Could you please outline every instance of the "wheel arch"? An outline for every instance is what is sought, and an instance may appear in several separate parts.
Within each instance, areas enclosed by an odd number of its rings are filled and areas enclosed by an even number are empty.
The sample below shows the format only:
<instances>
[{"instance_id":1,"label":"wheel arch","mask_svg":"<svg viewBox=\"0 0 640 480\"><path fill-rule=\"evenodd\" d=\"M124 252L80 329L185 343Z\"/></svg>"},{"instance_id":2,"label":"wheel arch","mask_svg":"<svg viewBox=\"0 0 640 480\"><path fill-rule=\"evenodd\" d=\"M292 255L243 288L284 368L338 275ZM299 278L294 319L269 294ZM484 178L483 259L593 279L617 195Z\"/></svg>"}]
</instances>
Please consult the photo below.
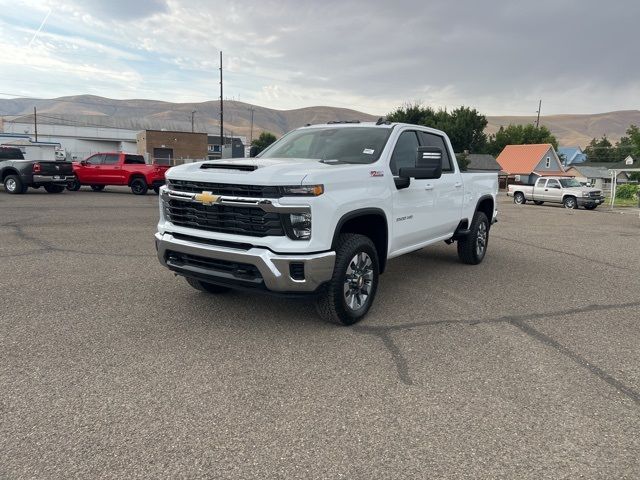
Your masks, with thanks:
<instances>
[{"instance_id":1,"label":"wheel arch","mask_svg":"<svg viewBox=\"0 0 640 480\"><path fill-rule=\"evenodd\" d=\"M370 238L375 245L379 261L380 273L384 272L386 266L387 258L389 235L388 223L386 215L382 209L376 208L365 208L352 211L342 216L338 222L335 229L332 242L332 248L335 248L338 238L341 233L355 233L364 235Z\"/></svg>"},{"instance_id":2,"label":"wheel arch","mask_svg":"<svg viewBox=\"0 0 640 480\"><path fill-rule=\"evenodd\" d=\"M131 173L128 180L128 186L131 186L131 184L134 180L139 179L141 179L145 181L145 183L147 183L146 176L143 174L139 172L134 172L136 173Z\"/></svg>"},{"instance_id":3,"label":"wheel arch","mask_svg":"<svg viewBox=\"0 0 640 480\"><path fill-rule=\"evenodd\" d=\"M487 194L480 197L477 202L474 214L479 211L484 212L491 225L493 219L495 208L495 200L492 195Z\"/></svg>"},{"instance_id":4,"label":"wheel arch","mask_svg":"<svg viewBox=\"0 0 640 480\"><path fill-rule=\"evenodd\" d=\"M16 168L14 167L6 167L0 171L0 179L3 183L7 176L11 175L15 175L20 176L20 174Z\"/></svg>"}]
</instances>

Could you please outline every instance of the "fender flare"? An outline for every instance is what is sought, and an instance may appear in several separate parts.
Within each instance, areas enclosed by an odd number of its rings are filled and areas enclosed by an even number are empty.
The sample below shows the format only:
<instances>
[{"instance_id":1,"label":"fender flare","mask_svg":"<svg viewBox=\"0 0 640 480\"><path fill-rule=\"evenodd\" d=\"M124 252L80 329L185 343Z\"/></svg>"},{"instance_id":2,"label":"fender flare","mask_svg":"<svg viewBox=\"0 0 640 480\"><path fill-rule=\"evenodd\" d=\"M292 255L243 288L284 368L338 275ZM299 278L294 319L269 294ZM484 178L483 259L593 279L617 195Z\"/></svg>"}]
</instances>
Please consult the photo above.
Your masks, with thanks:
<instances>
[{"instance_id":1,"label":"fender flare","mask_svg":"<svg viewBox=\"0 0 640 480\"><path fill-rule=\"evenodd\" d=\"M351 211L343 215L338 221L334 230L331 246L331 248L334 248L341 230L345 223L356 218L368 215L374 215L382 218L385 226L385 238L386 240L385 251L379 253L380 273L383 273L386 265L390 236L388 219L385 212L380 208L371 207L369 208L362 208Z\"/></svg>"}]
</instances>

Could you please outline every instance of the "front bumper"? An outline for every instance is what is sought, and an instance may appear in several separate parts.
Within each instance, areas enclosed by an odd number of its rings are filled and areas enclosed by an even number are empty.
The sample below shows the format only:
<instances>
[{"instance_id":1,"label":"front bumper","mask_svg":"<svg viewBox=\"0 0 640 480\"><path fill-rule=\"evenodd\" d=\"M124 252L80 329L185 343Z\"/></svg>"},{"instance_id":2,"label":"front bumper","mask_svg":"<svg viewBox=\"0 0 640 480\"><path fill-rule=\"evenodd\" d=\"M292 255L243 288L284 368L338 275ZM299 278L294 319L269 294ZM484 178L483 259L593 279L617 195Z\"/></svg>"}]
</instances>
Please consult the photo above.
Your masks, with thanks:
<instances>
[{"instance_id":1,"label":"front bumper","mask_svg":"<svg viewBox=\"0 0 640 480\"><path fill-rule=\"evenodd\" d=\"M604 195L599 197L583 197L577 198L577 203L579 206L590 205L598 205L603 204L605 200L605 199Z\"/></svg>"},{"instance_id":2,"label":"front bumper","mask_svg":"<svg viewBox=\"0 0 640 480\"><path fill-rule=\"evenodd\" d=\"M75 175L42 175L34 174L32 177L32 184L50 184L52 183L57 184L66 184L75 180Z\"/></svg>"},{"instance_id":3,"label":"front bumper","mask_svg":"<svg viewBox=\"0 0 640 480\"><path fill-rule=\"evenodd\" d=\"M312 254L276 254L267 249L251 246L247 249L208 244L181 238L177 238L171 233L156 233L155 238L159 261L163 265L181 275L232 287L261 289L281 293L310 293L315 291L332 277L335 261L335 251ZM247 280L245 268L236 269L230 268L220 269L216 267L216 261L225 262L225 267L232 267L236 264L254 266L260 274ZM191 262L185 262L181 258L190 258Z\"/></svg>"}]
</instances>

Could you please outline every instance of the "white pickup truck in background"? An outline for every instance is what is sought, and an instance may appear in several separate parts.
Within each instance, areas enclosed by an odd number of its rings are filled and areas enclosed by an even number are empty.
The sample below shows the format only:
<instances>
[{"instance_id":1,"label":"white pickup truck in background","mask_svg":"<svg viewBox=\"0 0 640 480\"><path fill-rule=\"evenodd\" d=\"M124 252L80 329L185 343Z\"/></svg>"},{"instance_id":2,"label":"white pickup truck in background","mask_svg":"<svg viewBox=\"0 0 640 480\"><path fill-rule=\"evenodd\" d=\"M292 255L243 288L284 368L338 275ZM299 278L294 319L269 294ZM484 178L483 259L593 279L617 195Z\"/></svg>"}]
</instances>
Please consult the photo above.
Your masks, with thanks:
<instances>
[{"instance_id":1,"label":"white pickup truck in background","mask_svg":"<svg viewBox=\"0 0 640 480\"><path fill-rule=\"evenodd\" d=\"M389 123L382 120L376 123L341 122L303 127L288 133L255 158L201 162L173 167L166 174L167 184L161 188L160 213L156 243L159 261L201 291L217 293L233 288L289 295L311 294L316 297L318 311L324 318L346 325L355 323L364 316L372 305L378 285L378 276L385 270L388 260L441 241L456 242L460 259L467 264L479 264L486 255L491 225L497 220L496 199L498 181L496 173L461 172L447 136L443 132L421 126Z\"/></svg>"},{"instance_id":2,"label":"white pickup truck in background","mask_svg":"<svg viewBox=\"0 0 640 480\"><path fill-rule=\"evenodd\" d=\"M507 195L513 197L516 204L524 204L528 201L532 201L537 205L543 205L545 202L563 204L567 209L575 209L581 206L588 210L592 210L604 202L605 198L602 194L601 190L583 186L580 182L572 178L560 177L540 177L534 185L527 185L517 184L509 185Z\"/></svg>"}]
</instances>

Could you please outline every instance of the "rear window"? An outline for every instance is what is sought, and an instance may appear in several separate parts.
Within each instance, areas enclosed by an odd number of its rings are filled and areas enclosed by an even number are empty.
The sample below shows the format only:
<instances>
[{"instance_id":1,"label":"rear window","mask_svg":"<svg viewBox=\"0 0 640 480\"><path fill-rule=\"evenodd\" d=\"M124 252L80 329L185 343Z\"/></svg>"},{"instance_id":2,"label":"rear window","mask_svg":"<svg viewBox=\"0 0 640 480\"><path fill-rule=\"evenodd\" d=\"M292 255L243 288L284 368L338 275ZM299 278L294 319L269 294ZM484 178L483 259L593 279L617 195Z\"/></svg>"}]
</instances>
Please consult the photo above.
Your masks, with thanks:
<instances>
[{"instance_id":1,"label":"rear window","mask_svg":"<svg viewBox=\"0 0 640 480\"><path fill-rule=\"evenodd\" d=\"M146 163L143 156L139 155L125 155L125 159L124 163L127 164L144 164Z\"/></svg>"},{"instance_id":2,"label":"rear window","mask_svg":"<svg viewBox=\"0 0 640 480\"><path fill-rule=\"evenodd\" d=\"M5 148L0 148L0 160L7 160L16 159L20 160L25 159L20 149L16 148L9 148L3 147Z\"/></svg>"}]
</instances>

